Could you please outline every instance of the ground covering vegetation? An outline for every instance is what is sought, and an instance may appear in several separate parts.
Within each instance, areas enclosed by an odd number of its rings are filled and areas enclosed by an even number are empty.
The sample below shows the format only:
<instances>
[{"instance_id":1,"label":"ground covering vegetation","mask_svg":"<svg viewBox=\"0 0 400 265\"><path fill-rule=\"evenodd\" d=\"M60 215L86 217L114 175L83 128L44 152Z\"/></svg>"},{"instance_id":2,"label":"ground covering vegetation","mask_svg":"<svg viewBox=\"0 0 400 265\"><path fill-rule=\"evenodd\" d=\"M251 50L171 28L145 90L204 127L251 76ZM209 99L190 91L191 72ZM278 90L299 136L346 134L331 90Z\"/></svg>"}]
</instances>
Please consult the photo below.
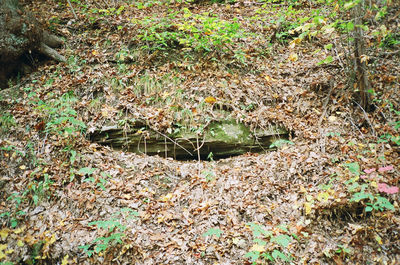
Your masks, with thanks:
<instances>
[{"instance_id":1,"label":"ground covering vegetation","mask_svg":"<svg viewBox=\"0 0 400 265\"><path fill-rule=\"evenodd\" d=\"M36 71L27 76L17 75L9 80L8 88L0 92L0 264L326 264L396 264L400 262L399 168L400 162L400 30L400 2L388 0L355 1L333 0L201 0L66 0L43 0L39 1L21 1L47 29L64 39L64 47L57 50L67 62L39 61L32 57ZM160 155L152 156L127 152L124 148L116 150L93 141L92 134L104 126L116 125L128 132L136 120L146 121L143 128L135 132L145 140L153 130L166 137L186 130L198 136L198 147L209 124L222 119L246 125L252 132L278 125L290 131L289 139L276 139L269 152L252 153L216 160L212 155L192 161L180 161Z\"/></svg>"}]
</instances>

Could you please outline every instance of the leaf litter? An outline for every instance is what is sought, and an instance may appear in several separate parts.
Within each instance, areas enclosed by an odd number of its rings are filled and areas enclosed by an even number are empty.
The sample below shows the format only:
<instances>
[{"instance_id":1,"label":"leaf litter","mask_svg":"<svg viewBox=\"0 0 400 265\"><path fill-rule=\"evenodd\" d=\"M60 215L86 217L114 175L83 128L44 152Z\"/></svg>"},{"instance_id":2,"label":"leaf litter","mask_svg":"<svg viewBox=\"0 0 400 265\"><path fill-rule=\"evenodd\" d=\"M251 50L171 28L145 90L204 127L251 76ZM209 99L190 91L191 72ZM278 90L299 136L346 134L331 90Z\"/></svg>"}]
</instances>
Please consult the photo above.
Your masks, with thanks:
<instances>
[{"instance_id":1,"label":"leaf litter","mask_svg":"<svg viewBox=\"0 0 400 265\"><path fill-rule=\"evenodd\" d=\"M345 88L344 73L332 66L315 66L322 59L313 54L315 43L300 44L290 49L277 45L267 58L254 57L244 71L204 60L197 63L148 56L128 57L123 60L140 60L125 74L117 69L115 54L130 45L135 30L128 21L166 12L162 5L140 11L131 6L115 20L100 19L92 24L83 14L75 24L69 24L71 13L67 8L61 12L53 2L32 3L32 11L39 10L47 3L48 17L55 14L62 22L56 27L68 41L65 57L80 59L67 66L39 65L38 71L22 79L18 94L21 100L17 103L10 98L2 98L1 105L9 105L17 124L0 137L1 173L1 213L14 213L2 218L0 258L16 262L31 260L34 254L37 262L71 264L245 264L248 251L271 252L278 249L290 253L295 263L324 264L364 263L395 264L400 260L399 251L400 218L398 214L399 150L386 142L368 147L370 152L363 152L369 139L374 140L372 129L355 127L365 115L351 105L349 93ZM89 130L120 121L123 117L146 119L155 130L166 131L173 123L175 118L169 107L174 106L192 110L192 126L200 125L206 115L216 115L200 103L219 104L229 110L232 116L254 128L267 126L271 123L280 124L294 132L291 145L285 145L272 152L261 154L247 154L217 161L185 162L154 156L132 154L91 143L80 134L71 142L61 135L47 133L41 122L48 122L47 117L37 109L26 92L28 88L37 91L38 100L50 100L72 90L79 99L74 106L80 120L86 123ZM368 176L361 181L376 181L376 192L386 193L395 207L395 211L364 212L362 203L350 202L351 195L345 182L363 171ZM106 252L89 256L79 247L87 245L89 250L96 250L96 239L112 235L108 229L98 229L92 222L115 220L123 226L123 243L110 246ZM165 100L146 104L147 99L161 95L161 91L135 91L135 85L140 87L140 79L130 83L140 73L147 73L150 80L159 80L163 94L182 90L182 98L168 104ZM199 5L198 15L206 11L221 14L221 18L228 18L242 13L241 5L245 5L249 14L256 8L245 1L238 1L239 6ZM10 197L17 201L17 194L25 194L30 202L35 200L32 178L43 183L45 173L52 181L36 203L20 202L23 218L18 216ZM255 239L249 223L260 224L276 238L263 245ZM369 115L376 131L391 132L384 119L376 112ZM330 81L336 85L321 121ZM172 72L180 82L170 87L162 80ZM399 99L387 88L380 97ZM398 66L393 59L385 62L398 72ZM134 216L123 214L121 209L129 209L138 214ZM389 80L376 76L376 85ZM14 216L18 223L15 228L9 228ZM277 240L283 240L285 248L277 248ZM359 168L341 166L356 162ZM122 25L124 35L114 29ZM71 150L80 151L74 159ZM100 48L110 40L113 45ZM285 241L294 234L295 240ZM287 232L278 227L287 226ZM252 103L256 107L246 110ZM383 154L386 160L378 160Z\"/></svg>"}]
</instances>

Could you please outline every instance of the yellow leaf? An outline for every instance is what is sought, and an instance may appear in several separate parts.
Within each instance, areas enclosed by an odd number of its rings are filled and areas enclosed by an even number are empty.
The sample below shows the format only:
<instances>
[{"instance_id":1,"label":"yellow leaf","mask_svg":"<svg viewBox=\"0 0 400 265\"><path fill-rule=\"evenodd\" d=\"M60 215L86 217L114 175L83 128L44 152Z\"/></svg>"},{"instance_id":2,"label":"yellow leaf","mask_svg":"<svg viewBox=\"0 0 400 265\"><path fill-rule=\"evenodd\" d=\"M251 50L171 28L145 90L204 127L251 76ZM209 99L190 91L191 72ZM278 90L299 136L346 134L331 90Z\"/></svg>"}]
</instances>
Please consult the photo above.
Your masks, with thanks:
<instances>
[{"instance_id":1,"label":"yellow leaf","mask_svg":"<svg viewBox=\"0 0 400 265\"><path fill-rule=\"evenodd\" d=\"M65 265L69 263L68 262L69 255L68 255L64 256L64 257L62 261L61 265Z\"/></svg>"},{"instance_id":2,"label":"yellow leaf","mask_svg":"<svg viewBox=\"0 0 400 265\"><path fill-rule=\"evenodd\" d=\"M359 60L363 63L368 63L368 62L370 58L369 56L365 55L361 55L361 60Z\"/></svg>"},{"instance_id":3,"label":"yellow leaf","mask_svg":"<svg viewBox=\"0 0 400 265\"><path fill-rule=\"evenodd\" d=\"M381 246L382 242L382 238L378 235L375 235L375 239Z\"/></svg>"},{"instance_id":4,"label":"yellow leaf","mask_svg":"<svg viewBox=\"0 0 400 265\"><path fill-rule=\"evenodd\" d=\"M24 165L22 165L19 167L21 170L25 170L26 168L26 166Z\"/></svg>"},{"instance_id":5,"label":"yellow leaf","mask_svg":"<svg viewBox=\"0 0 400 265\"><path fill-rule=\"evenodd\" d=\"M166 194L168 195L162 196L160 200L165 202L170 200L173 196L173 194L171 193Z\"/></svg>"},{"instance_id":6,"label":"yellow leaf","mask_svg":"<svg viewBox=\"0 0 400 265\"><path fill-rule=\"evenodd\" d=\"M7 237L9 233L9 230L5 228L5 229L0 230L0 235L2 240L5 240Z\"/></svg>"},{"instance_id":7,"label":"yellow leaf","mask_svg":"<svg viewBox=\"0 0 400 265\"><path fill-rule=\"evenodd\" d=\"M260 244L255 244L251 247L250 252L252 251L263 252L265 251L265 246L259 245Z\"/></svg>"},{"instance_id":8,"label":"yellow leaf","mask_svg":"<svg viewBox=\"0 0 400 265\"><path fill-rule=\"evenodd\" d=\"M14 231L15 234L18 234L24 231L26 227L27 226L23 226L15 230Z\"/></svg>"},{"instance_id":9,"label":"yellow leaf","mask_svg":"<svg viewBox=\"0 0 400 265\"><path fill-rule=\"evenodd\" d=\"M371 184L371 186L377 188L378 186L377 187L377 182L376 181L372 181Z\"/></svg>"},{"instance_id":10,"label":"yellow leaf","mask_svg":"<svg viewBox=\"0 0 400 265\"><path fill-rule=\"evenodd\" d=\"M324 202L328 201L329 195L330 194L326 192L322 192L318 194L317 198L320 202L322 201L326 201Z\"/></svg>"},{"instance_id":11,"label":"yellow leaf","mask_svg":"<svg viewBox=\"0 0 400 265\"><path fill-rule=\"evenodd\" d=\"M297 61L298 59L298 55L297 54L293 52L293 54L292 52L289 56L289 60L293 62Z\"/></svg>"},{"instance_id":12,"label":"yellow leaf","mask_svg":"<svg viewBox=\"0 0 400 265\"><path fill-rule=\"evenodd\" d=\"M101 112L103 117L107 117L109 112L107 111L109 110L103 109Z\"/></svg>"},{"instance_id":13,"label":"yellow leaf","mask_svg":"<svg viewBox=\"0 0 400 265\"><path fill-rule=\"evenodd\" d=\"M49 240L49 245L54 243L56 240L56 234L54 233L51 237L50 242Z\"/></svg>"},{"instance_id":14,"label":"yellow leaf","mask_svg":"<svg viewBox=\"0 0 400 265\"><path fill-rule=\"evenodd\" d=\"M331 122L333 122L337 120L336 116L335 116L332 115L328 117L328 120Z\"/></svg>"},{"instance_id":15,"label":"yellow leaf","mask_svg":"<svg viewBox=\"0 0 400 265\"><path fill-rule=\"evenodd\" d=\"M212 104L216 102L217 101L216 98L215 98L211 96L207 97L206 97L204 101L207 103Z\"/></svg>"},{"instance_id":16,"label":"yellow leaf","mask_svg":"<svg viewBox=\"0 0 400 265\"><path fill-rule=\"evenodd\" d=\"M5 244L0 244L0 260L4 258L6 258L6 256L3 252L3 249L4 251L7 247L7 245Z\"/></svg>"},{"instance_id":17,"label":"yellow leaf","mask_svg":"<svg viewBox=\"0 0 400 265\"><path fill-rule=\"evenodd\" d=\"M0 260L4 258L6 258L6 256L1 250L0 252Z\"/></svg>"},{"instance_id":18,"label":"yellow leaf","mask_svg":"<svg viewBox=\"0 0 400 265\"><path fill-rule=\"evenodd\" d=\"M157 223L161 223L164 222L164 216L159 216L157 219Z\"/></svg>"},{"instance_id":19,"label":"yellow leaf","mask_svg":"<svg viewBox=\"0 0 400 265\"><path fill-rule=\"evenodd\" d=\"M24 244L22 240L18 240L17 242L17 246L20 247L24 246Z\"/></svg>"},{"instance_id":20,"label":"yellow leaf","mask_svg":"<svg viewBox=\"0 0 400 265\"><path fill-rule=\"evenodd\" d=\"M302 39L300 38L295 38L295 39L291 41L289 46L290 48L294 48L297 44L301 43Z\"/></svg>"},{"instance_id":21,"label":"yellow leaf","mask_svg":"<svg viewBox=\"0 0 400 265\"><path fill-rule=\"evenodd\" d=\"M311 209L311 204L307 202L305 203L304 204L306 215L309 215L311 213L312 207Z\"/></svg>"}]
</instances>

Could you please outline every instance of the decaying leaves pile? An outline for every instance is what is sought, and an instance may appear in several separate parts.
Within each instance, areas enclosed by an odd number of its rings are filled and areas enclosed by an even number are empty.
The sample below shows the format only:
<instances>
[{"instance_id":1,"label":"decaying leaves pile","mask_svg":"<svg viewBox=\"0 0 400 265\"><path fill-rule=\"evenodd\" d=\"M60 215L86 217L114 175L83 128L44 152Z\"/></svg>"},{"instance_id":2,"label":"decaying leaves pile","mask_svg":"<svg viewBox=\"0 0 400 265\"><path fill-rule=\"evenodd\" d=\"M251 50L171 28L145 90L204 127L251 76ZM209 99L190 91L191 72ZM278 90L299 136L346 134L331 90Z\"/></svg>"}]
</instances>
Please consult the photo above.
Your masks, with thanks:
<instances>
[{"instance_id":1,"label":"decaying leaves pile","mask_svg":"<svg viewBox=\"0 0 400 265\"><path fill-rule=\"evenodd\" d=\"M0 137L1 213L11 213L2 217L0 235L0 262L28 260L45 263L78 264L252 264L245 255L250 252L269 253L278 250L293 258L294 264L397 264L400 260L399 179L399 148L388 142L377 143L377 134L394 133L388 124L387 109L382 103L376 112L366 114L350 101L351 94L346 87L345 74L335 66L316 66L324 57L314 54L318 42L304 43L291 48L277 45L268 57L250 58L247 66L239 69L232 65L204 60L197 63L185 61L164 61L155 53L141 54L136 64L127 64L128 71L121 73L118 66L116 54L129 45L136 31L128 22L165 10L163 6L140 9L132 6L116 17L93 21L81 14L73 24L74 17L68 6L59 7L53 1L41 1L32 4L33 13L46 7L47 22L54 16L61 20L56 29L68 40L63 56L69 58L69 64L44 63L30 77L23 77L18 88L18 102L11 97L2 98L0 104L8 106L17 123ZM76 119L85 123L89 132L106 124L119 121L125 114L147 120L153 128L165 132L172 126L175 118L170 106L189 104L185 108L192 110L193 126L197 126L205 115L213 115L212 103L228 106L233 117L253 127L266 127L271 123L283 125L293 132L292 142L266 154L250 154L214 161L176 161L172 159L127 153L92 143L77 131L70 137L46 132L47 117L32 102L32 97L44 101L60 97L71 90L78 99L73 106L77 114ZM372 80L384 99L390 99L398 109L399 66L397 56L386 59ZM348 183L352 180L358 183L377 183L373 194L381 194L391 202L395 210L365 212L365 203L352 201ZM144 73L154 80L179 78L174 88L182 91L185 100L166 102L173 90L163 81L162 92L136 93L135 87L139 82L127 82ZM238 5L228 8L224 5L199 5L198 13L213 12L229 17L253 12L257 6L239 1ZM122 233L120 244L108 244L104 251L95 252L103 240L117 233ZM43 181L46 175L51 181L41 194L31 180ZM259 236L254 233L253 224L261 225L270 235ZM284 246L267 238L291 238ZM154 103L145 103L156 95L163 95L165 100ZM22 200L16 214L17 192L30 200ZM12 228L13 217L19 222ZM331 82L335 85L333 91L329 92ZM245 109L253 103L256 107Z\"/></svg>"}]
</instances>

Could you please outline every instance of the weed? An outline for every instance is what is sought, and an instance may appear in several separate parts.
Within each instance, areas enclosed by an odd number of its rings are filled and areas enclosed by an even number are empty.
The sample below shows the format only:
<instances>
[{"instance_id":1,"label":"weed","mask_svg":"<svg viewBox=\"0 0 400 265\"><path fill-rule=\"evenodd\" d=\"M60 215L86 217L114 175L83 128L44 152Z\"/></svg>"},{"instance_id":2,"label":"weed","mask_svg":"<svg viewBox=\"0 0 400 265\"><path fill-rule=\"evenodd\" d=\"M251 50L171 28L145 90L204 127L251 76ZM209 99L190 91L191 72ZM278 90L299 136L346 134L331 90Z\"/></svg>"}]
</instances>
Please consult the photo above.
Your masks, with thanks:
<instances>
[{"instance_id":1,"label":"weed","mask_svg":"<svg viewBox=\"0 0 400 265\"><path fill-rule=\"evenodd\" d=\"M273 148L279 148L283 146L288 144L292 145L295 144L291 141L283 139L280 139L275 141L268 147Z\"/></svg>"},{"instance_id":2,"label":"weed","mask_svg":"<svg viewBox=\"0 0 400 265\"><path fill-rule=\"evenodd\" d=\"M223 232L223 231L218 228L210 228L208 231L203 234L203 237L212 236L216 236L214 237L219 238Z\"/></svg>"},{"instance_id":3,"label":"weed","mask_svg":"<svg viewBox=\"0 0 400 265\"><path fill-rule=\"evenodd\" d=\"M36 104L36 109L40 111L44 114L44 118L47 120L45 128L46 132L66 137L67 139L69 135L76 136L77 134L85 132L86 126L82 121L77 118L77 113L72 106L77 100L72 92L64 94L60 97L49 102L45 102L40 99Z\"/></svg>"},{"instance_id":4,"label":"weed","mask_svg":"<svg viewBox=\"0 0 400 265\"><path fill-rule=\"evenodd\" d=\"M140 21L132 21L136 24L140 24L141 28L137 37L139 41L143 43L142 48L152 50L164 50L177 48L186 52L192 51L204 53L214 52L227 54L232 53L237 60L241 62L245 62L246 58L244 53L241 49L240 44L240 40L246 38L246 34L241 29L239 22L235 19L231 21L222 20L214 14L207 13L199 14L193 14L188 8L184 8L181 12L172 12L161 18L157 17L148 17ZM232 45L237 48L232 49Z\"/></svg>"},{"instance_id":5,"label":"weed","mask_svg":"<svg viewBox=\"0 0 400 265\"><path fill-rule=\"evenodd\" d=\"M91 242L91 244L87 244L79 247L81 249L90 257L94 254L105 253L109 248L118 244L123 244L123 238L127 236L123 233L126 229L126 226L121 223L120 219L123 218L127 219L136 218L139 214L139 213L129 208L124 208L119 212L113 215L116 217L109 220L103 221L94 221L89 223L88 225L98 227L96 228L102 230L107 236L98 237ZM121 218L116 218L119 216Z\"/></svg>"},{"instance_id":6,"label":"weed","mask_svg":"<svg viewBox=\"0 0 400 265\"><path fill-rule=\"evenodd\" d=\"M51 194L50 192L50 188L53 183L53 182L48 174L44 174L43 177L44 179L40 181L32 180L27 186L27 188L22 194L23 197L31 198L34 204L34 205L38 205L39 201L44 198L49 198L47 197ZM40 171L40 167L35 170L35 171L31 173L31 177L34 175L39 171Z\"/></svg>"},{"instance_id":7,"label":"weed","mask_svg":"<svg viewBox=\"0 0 400 265\"><path fill-rule=\"evenodd\" d=\"M297 238L297 236L290 233L286 225L280 225L275 229L271 231L267 229L263 226L255 223L248 223L247 225L251 230L253 234L254 239L253 241L254 243L250 250L246 253L244 257L250 259L255 265L260 260L265 262L270 261L275 262L279 260L286 262L291 262L293 258L290 253L287 253L287 249L289 245L293 239Z\"/></svg>"},{"instance_id":8,"label":"weed","mask_svg":"<svg viewBox=\"0 0 400 265\"><path fill-rule=\"evenodd\" d=\"M103 172L100 173L101 177L95 177L91 175L98 169L96 168L89 168L85 167L87 168L82 168L76 173L83 176L88 176L82 181L85 182L90 182L94 183L103 190L107 190L106 189L104 185L108 182L108 179L106 179L111 177L109 173Z\"/></svg>"},{"instance_id":9,"label":"weed","mask_svg":"<svg viewBox=\"0 0 400 265\"><path fill-rule=\"evenodd\" d=\"M16 124L16 123L15 119L13 115L9 113L5 113L0 116L0 125L1 131L6 131L15 126Z\"/></svg>"},{"instance_id":10,"label":"weed","mask_svg":"<svg viewBox=\"0 0 400 265\"><path fill-rule=\"evenodd\" d=\"M350 202L364 202L365 206L365 212L370 212L374 210L382 211L387 210L395 211L395 209L392 203L386 198L382 196L374 190L378 189L379 192L390 194L398 192L398 188L394 187L384 186L383 183L378 183L377 180L382 178L380 175L376 175L371 179L364 175L361 179L363 179L365 183L361 184L357 181L360 179L360 168L358 162L348 163L344 165L355 177L352 178L345 182L345 184L352 195ZM383 173L385 169L384 167L379 169ZM369 172L368 169L364 171Z\"/></svg>"}]
</instances>

